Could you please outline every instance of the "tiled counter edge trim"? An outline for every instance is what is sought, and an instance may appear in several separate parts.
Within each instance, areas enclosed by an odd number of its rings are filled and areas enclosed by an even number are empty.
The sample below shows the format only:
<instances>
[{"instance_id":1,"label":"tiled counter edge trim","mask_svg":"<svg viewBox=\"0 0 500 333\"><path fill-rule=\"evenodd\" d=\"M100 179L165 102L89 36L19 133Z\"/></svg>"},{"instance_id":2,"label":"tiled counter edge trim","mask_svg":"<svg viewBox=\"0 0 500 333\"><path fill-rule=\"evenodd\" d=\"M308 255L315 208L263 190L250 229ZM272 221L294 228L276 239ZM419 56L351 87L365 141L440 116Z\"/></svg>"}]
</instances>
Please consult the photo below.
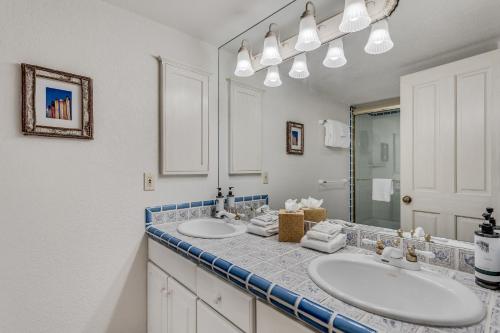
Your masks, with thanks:
<instances>
[{"instance_id":1,"label":"tiled counter edge trim","mask_svg":"<svg viewBox=\"0 0 500 333\"><path fill-rule=\"evenodd\" d=\"M194 246L171 235L169 233L156 228L152 223L146 223L146 233L154 240L162 244L175 251L179 254L191 260L212 271L219 276L256 296L284 312L311 326L320 332L331 333L337 330L348 333L372 333L377 331L350 318L326 308L321 305L268 280L261 277L210 253Z\"/></svg>"}]
</instances>

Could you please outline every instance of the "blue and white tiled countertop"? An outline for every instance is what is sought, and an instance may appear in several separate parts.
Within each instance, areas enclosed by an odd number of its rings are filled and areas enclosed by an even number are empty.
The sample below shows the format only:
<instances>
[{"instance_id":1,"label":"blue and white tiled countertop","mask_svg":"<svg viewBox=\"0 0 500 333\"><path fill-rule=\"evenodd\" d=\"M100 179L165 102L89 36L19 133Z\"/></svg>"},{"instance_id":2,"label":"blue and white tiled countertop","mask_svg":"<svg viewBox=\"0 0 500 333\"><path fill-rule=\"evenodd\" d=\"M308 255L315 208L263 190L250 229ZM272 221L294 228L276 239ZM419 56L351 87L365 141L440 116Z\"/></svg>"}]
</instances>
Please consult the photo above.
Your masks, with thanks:
<instances>
[{"instance_id":1,"label":"blue and white tiled countertop","mask_svg":"<svg viewBox=\"0 0 500 333\"><path fill-rule=\"evenodd\" d=\"M471 288L485 304L488 310L486 318L477 325L460 328L439 328L416 325L382 317L349 305L325 293L307 275L307 266L314 259L324 254L311 250L302 248L298 244L277 242L277 236L266 238L247 234L225 239L204 239L188 237L178 233L176 229L179 222L170 222L158 224L146 223L147 232L150 237L179 252L179 254L194 258L228 280L269 301L274 305L303 321L314 326L320 333L339 329L348 332L401 332L432 333L454 332L473 333L500 333L500 293L487 290L475 285L473 275L467 272L468 268L457 270L464 255L457 249L451 260L451 252L442 256L443 262L438 262L434 265L423 263L424 268L446 275ZM348 245L342 252L371 254L370 250ZM264 295L250 286L267 283L268 294ZM313 307L316 321L312 321L306 314ZM248 277L254 276L254 280L246 278L246 282L238 278L239 272ZM273 301L273 296L279 296L281 303ZM448 268L448 261L452 262L453 269ZM349 227L344 229L346 233L352 232ZM286 300L287 294L291 298L287 304Z\"/></svg>"}]
</instances>

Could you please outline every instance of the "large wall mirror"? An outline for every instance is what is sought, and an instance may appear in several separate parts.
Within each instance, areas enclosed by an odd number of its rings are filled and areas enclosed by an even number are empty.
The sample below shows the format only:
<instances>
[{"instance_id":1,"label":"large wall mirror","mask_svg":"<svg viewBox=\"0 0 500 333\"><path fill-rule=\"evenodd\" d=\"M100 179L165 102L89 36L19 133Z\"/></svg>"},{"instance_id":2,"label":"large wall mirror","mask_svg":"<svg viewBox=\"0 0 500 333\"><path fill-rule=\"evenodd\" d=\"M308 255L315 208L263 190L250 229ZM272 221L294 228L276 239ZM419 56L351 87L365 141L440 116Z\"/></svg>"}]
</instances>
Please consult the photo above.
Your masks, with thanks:
<instances>
[{"instance_id":1,"label":"large wall mirror","mask_svg":"<svg viewBox=\"0 0 500 333\"><path fill-rule=\"evenodd\" d=\"M500 120L498 51L500 36L500 2L496 0L421 0L417 1L375 0L366 1L369 16L377 22L357 32L342 32L339 28L344 8L344 0L316 0L311 3L296 0L219 48L219 174L221 187L235 186L236 194L268 193L273 208L283 207L285 199L314 197L323 200L329 217L379 227L409 230L421 225L431 235L470 241L486 207L499 208L499 137L493 123ZM347 22L343 30L356 30L361 22ZM314 24L308 16L314 17L317 27L315 39Z\"/></svg>"}]
</instances>

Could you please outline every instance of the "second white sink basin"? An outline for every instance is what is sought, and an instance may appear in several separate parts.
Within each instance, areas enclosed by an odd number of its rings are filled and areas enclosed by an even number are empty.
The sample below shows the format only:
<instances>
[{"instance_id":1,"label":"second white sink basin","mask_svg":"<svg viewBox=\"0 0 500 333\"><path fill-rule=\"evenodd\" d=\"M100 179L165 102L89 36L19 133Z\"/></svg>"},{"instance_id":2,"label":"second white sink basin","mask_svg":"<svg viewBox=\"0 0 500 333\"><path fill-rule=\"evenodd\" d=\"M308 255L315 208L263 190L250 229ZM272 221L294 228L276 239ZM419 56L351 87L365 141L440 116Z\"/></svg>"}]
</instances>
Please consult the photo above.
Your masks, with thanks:
<instances>
[{"instance_id":1,"label":"second white sink basin","mask_svg":"<svg viewBox=\"0 0 500 333\"><path fill-rule=\"evenodd\" d=\"M190 220L181 224L177 227L177 231L182 234L192 237L205 238L227 238L237 236L242 234L246 232L246 226L229 223L225 221L217 219L209 218Z\"/></svg>"},{"instance_id":2,"label":"second white sink basin","mask_svg":"<svg viewBox=\"0 0 500 333\"><path fill-rule=\"evenodd\" d=\"M454 327L471 325L479 322L485 317L485 309L483 304L471 290L451 278L426 270L414 271L406 270L375 261L370 255L354 254L334 254L320 257L312 262L307 269L312 280L322 289L337 298L367 311L391 318L408 322L425 325Z\"/></svg>"}]
</instances>

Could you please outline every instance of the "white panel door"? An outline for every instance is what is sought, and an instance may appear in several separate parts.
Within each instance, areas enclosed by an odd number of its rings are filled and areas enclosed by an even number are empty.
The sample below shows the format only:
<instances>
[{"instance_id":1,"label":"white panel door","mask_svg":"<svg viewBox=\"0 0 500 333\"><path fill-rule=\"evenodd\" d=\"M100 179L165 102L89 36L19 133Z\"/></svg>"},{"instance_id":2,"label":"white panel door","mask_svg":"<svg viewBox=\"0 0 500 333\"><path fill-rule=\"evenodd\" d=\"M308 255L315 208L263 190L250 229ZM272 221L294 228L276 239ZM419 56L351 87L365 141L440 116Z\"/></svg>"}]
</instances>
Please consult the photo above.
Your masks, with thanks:
<instances>
[{"instance_id":1,"label":"white panel door","mask_svg":"<svg viewBox=\"0 0 500 333\"><path fill-rule=\"evenodd\" d=\"M147 297L147 319L148 333L167 333L167 274L150 262L148 262Z\"/></svg>"},{"instance_id":2,"label":"white panel door","mask_svg":"<svg viewBox=\"0 0 500 333\"><path fill-rule=\"evenodd\" d=\"M262 95L263 91L234 81L229 80L229 170L230 174L242 174L261 173L262 165Z\"/></svg>"},{"instance_id":3,"label":"white panel door","mask_svg":"<svg viewBox=\"0 0 500 333\"><path fill-rule=\"evenodd\" d=\"M171 277L168 277L168 294L167 319L168 333L196 333L196 301L197 297Z\"/></svg>"},{"instance_id":4,"label":"white panel door","mask_svg":"<svg viewBox=\"0 0 500 333\"><path fill-rule=\"evenodd\" d=\"M402 228L409 229L420 226L433 235L469 240L471 231L475 228L485 207L490 206L498 208L499 178L499 155L500 137L496 128L500 121L500 50L488 53L402 77L401 82L401 189L402 197L411 198L411 202L401 206Z\"/></svg>"},{"instance_id":5,"label":"white panel door","mask_svg":"<svg viewBox=\"0 0 500 333\"><path fill-rule=\"evenodd\" d=\"M197 300L197 333L244 333L232 324L219 314L213 309L200 300Z\"/></svg>"},{"instance_id":6,"label":"white panel door","mask_svg":"<svg viewBox=\"0 0 500 333\"><path fill-rule=\"evenodd\" d=\"M162 101L161 106L161 124L162 174L169 175L198 174L207 174L209 170L208 164L209 142L209 74L200 71L188 68L184 66L163 61L162 65L161 88Z\"/></svg>"}]
</instances>

